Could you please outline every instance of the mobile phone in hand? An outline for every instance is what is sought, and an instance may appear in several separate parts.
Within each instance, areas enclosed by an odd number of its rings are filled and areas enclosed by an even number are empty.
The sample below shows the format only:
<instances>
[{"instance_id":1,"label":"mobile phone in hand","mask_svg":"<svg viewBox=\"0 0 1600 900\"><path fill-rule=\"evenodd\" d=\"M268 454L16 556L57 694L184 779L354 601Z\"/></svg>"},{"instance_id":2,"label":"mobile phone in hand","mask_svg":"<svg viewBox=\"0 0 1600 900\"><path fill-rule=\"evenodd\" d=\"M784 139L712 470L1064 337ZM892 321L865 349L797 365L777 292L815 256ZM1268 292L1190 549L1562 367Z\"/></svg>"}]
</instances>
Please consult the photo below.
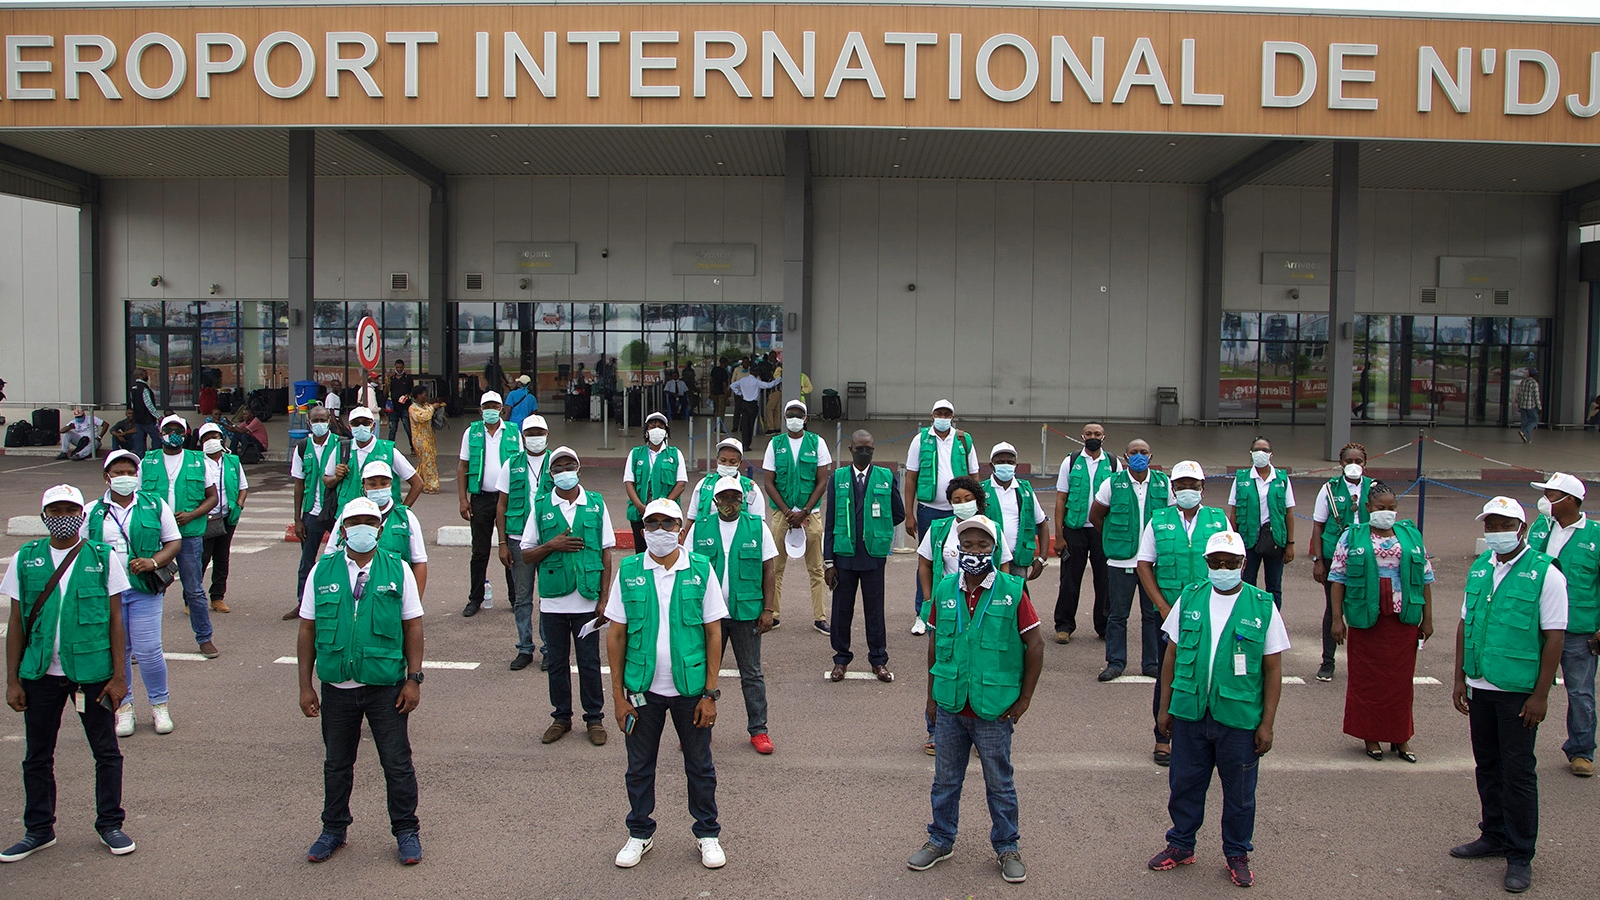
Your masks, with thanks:
<instances>
[{"instance_id":1,"label":"mobile phone in hand","mask_svg":"<svg viewBox=\"0 0 1600 900\"><path fill-rule=\"evenodd\" d=\"M624 718L622 729L626 735L631 735L637 723L637 719L635 713L629 713Z\"/></svg>"},{"instance_id":2,"label":"mobile phone in hand","mask_svg":"<svg viewBox=\"0 0 1600 900\"><path fill-rule=\"evenodd\" d=\"M109 693L102 693L96 701L109 712L115 712L116 708L116 704Z\"/></svg>"}]
</instances>

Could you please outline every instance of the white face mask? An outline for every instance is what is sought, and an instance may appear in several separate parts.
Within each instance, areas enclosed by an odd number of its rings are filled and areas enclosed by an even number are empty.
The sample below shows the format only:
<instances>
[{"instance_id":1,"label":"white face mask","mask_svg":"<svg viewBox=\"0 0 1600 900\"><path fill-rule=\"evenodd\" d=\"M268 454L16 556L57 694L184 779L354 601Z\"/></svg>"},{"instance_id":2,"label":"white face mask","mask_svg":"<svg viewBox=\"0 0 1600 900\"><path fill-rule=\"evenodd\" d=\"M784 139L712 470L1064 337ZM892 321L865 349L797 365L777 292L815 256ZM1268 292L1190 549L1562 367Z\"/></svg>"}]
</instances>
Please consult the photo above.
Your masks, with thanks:
<instances>
[{"instance_id":1,"label":"white face mask","mask_svg":"<svg viewBox=\"0 0 1600 900\"><path fill-rule=\"evenodd\" d=\"M202 446L203 452L207 455L215 455L221 453L223 448L221 440L213 438L205 441Z\"/></svg>"},{"instance_id":2,"label":"white face mask","mask_svg":"<svg viewBox=\"0 0 1600 900\"><path fill-rule=\"evenodd\" d=\"M976 501L953 503L954 515L959 519L963 520L971 517L977 514L977 505Z\"/></svg>"},{"instance_id":3,"label":"white face mask","mask_svg":"<svg viewBox=\"0 0 1600 900\"><path fill-rule=\"evenodd\" d=\"M1344 465L1343 473L1346 478L1352 481L1358 480L1362 477L1364 469L1361 465L1354 463Z\"/></svg>"},{"instance_id":4,"label":"white face mask","mask_svg":"<svg viewBox=\"0 0 1600 900\"><path fill-rule=\"evenodd\" d=\"M1381 530L1391 530L1396 523L1398 514L1396 510L1377 510L1370 513L1369 520L1372 527Z\"/></svg>"},{"instance_id":5,"label":"white face mask","mask_svg":"<svg viewBox=\"0 0 1600 900\"><path fill-rule=\"evenodd\" d=\"M1272 456L1271 451L1254 450L1251 454L1252 465L1257 468L1263 468L1269 466L1271 462Z\"/></svg>"},{"instance_id":6,"label":"white face mask","mask_svg":"<svg viewBox=\"0 0 1600 900\"><path fill-rule=\"evenodd\" d=\"M797 433L803 430L806 422L805 418L796 418L792 417L785 420L788 431Z\"/></svg>"},{"instance_id":7,"label":"white face mask","mask_svg":"<svg viewBox=\"0 0 1600 900\"><path fill-rule=\"evenodd\" d=\"M662 531L647 531L644 535L646 546L651 555L660 558L668 557L679 546L676 532Z\"/></svg>"},{"instance_id":8,"label":"white face mask","mask_svg":"<svg viewBox=\"0 0 1600 900\"><path fill-rule=\"evenodd\" d=\"M1553 516L1553 506L1548 497L1541 496L1537 502L1537 507L1540 513L1546 516Z\"/></svg>"},{"instance_id":9,"label":"white face mask","mask_svg":"<svg viewBox=\"0 0 1600 900\"><path fill-rule=\"evenodd\" d=\"M651 428L647 430L646 435L648 442L653 445L661 444L665 439L667 434L665 430L660 428Z\"/></svg>"},{"instance_id":10,"label":"white face mask","mask_svg":"<svg viewBox=\"0 0 1600 900\"><path fill-rule=\"evenodd\" d=\"M109 481L109 487L114 494L120 496L131 496L137 491L140 484L140 476L112 476Z\"/></svg>"},{"instance_id":11,"label":"white face mask","mask_svg":"<svg viewBox=\"0 0 1600 900\"><path fill-rule=\"evenodd\" d=\"M734 465L728 465L718 464L717 469L718 475L722 477L737 477L740 471L738 466Z\"/></svg>"},{"instance_id":12,"label":"white face mask","mask_svg":"<svg viewBox=\"0 0 1600 900\"><path fill-rule=\"evenodd\" d=\"M526 447L529 452L536 455L544 453L546 449L548 440L547 436L525 436L524 441Z\"/></svg>"},{"instance_id":13,"label":"white face mask","mask_svg":"<svg viewBox=\"0 0 1600 900\"><path fill-rule=\"evenodd\" d=\"M1488 548L1498 554L1505 554L1514 551L1520 543L1520 535L1518 531L1499 532L1485 533L1484 538Z\"/></svg>"},{"instance_id":14,"label":"white face mask","mask_svg":"<svg viewBox=\"0 0 1600 900\"><path fill-rule=\"evenodd\" d=\"M1174 498L1178 506L1183 509L1192 509L1200 505L1202 498L1202 491L1191 489L1174 490Z\"/></svg>"}]
</instances>

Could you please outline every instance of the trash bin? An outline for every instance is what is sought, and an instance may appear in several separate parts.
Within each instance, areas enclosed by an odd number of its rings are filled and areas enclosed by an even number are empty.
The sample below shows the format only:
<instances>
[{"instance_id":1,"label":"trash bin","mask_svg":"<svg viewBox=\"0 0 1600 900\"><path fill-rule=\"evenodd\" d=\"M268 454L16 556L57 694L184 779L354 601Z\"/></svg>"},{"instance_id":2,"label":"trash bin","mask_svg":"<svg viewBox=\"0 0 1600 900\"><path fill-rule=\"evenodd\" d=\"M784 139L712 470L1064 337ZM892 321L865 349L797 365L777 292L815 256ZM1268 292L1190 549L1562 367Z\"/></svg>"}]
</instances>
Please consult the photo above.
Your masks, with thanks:
<instances>
[{"instance_id":1,"label":"trash bin","mask_svg":"<svg viewBox=\"0 0 1600 900\"><path fill-rule=\"evenodd\" d=\"M288 432L291 441L302 440L309 435L309 422L308 413L310 406L318 401L320 390L319 383L311 379L293 382L293 405L289 412Z\"/></svg>"},{"instance_id":2,"label":"trash bin","mask_svg":"<svg viewBox=\"0 0 1600 900\"><path fill-rule=\"evenodd\" d=\"M863 382L847 382L845 409L845 420L858 422L867 420L867 384Z\"/></svg>"},{"instance_id":3,"label":"trash bin","mask_svg":"<svg viewBox=\"0 0 1600 900\"><path fill-rule=\"evenodd\" d=\"M1178 392L1176 387L1158 387L1156 402L1156 422L1159 427L1173 427L1179 425L1179 409Z\"/></svg>"}]
</instances>

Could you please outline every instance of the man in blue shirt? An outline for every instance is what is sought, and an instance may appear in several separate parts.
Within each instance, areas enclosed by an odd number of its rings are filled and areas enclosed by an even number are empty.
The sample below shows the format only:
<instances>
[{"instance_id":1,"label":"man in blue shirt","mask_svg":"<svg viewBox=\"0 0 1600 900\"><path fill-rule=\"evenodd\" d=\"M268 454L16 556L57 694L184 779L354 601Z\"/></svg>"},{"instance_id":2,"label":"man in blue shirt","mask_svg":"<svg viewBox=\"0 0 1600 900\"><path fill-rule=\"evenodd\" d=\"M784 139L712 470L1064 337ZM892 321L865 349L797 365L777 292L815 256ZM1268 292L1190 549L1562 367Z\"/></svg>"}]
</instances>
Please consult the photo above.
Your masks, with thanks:
<instances>
[{"instance_id":1,"label":"man in blue shirt","mask_svg":"<svg viewBox=\"0 0 1600 900\"><path fill-rule=\"evenodd\" d=\"M521 423L525 418L538 411L538 404L536 394L531 384L531 377L526 373L517 378L518 387L507 395L505 402L505 412L510 423Z\"/></svg>"}]
</instances>

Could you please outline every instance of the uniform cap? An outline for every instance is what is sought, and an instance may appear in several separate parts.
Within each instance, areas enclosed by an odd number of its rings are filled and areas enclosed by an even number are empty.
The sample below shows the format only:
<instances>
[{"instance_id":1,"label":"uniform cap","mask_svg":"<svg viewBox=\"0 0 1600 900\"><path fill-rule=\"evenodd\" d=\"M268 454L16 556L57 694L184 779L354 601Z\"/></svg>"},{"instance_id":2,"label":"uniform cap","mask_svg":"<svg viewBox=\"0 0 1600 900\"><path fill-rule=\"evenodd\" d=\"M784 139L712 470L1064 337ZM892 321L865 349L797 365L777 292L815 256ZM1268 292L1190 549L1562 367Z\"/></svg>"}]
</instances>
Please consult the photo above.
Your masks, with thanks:
<instances>
[{"instance_id":1,"label":"uniform cap","mask_svg":"<svg viewBox=\"0 0 1600 900\"><path fill-rule=\"evenodd\" d=\"M1224 553L1242 557L1246 555L1246 549L1242 538L1234 531L1222 531L1211 535L1206 544L1205 554Z\"/></svg>"},{"instance_id":2,"label":"uniform cap","mask_svg":"<svg viewBox=\"0 0 1600 900\"><path fill-rule=\"evenodd\" d=\"M139 456L129 451L120 449L113 451L107 455L103 463L103 470L108 470L111 465L119 459L126 458L132 460L137 466L140 462Z\"/></svg>"},{"instance_id":3,"label":"uniform cap","mask_svg":"<svg viewBox=\"0 0 1600 900\"><path fill-rule=\"evenodd\" d=\"M49 488L44 492L41 504L41 509L58 502L72 502L81 508L85 505L83 496L79 489L69 484L61 484Z\"/></svg>"},{"instance_id":4,"label":"uniform cap","mask_svg":"<svg viewBox=\"0 0 1600 900\"><path fill-rule=\"evenodd\" d=\"M1015 455L1017 451L1011 443L1002 441L994 445L990 453L991 460L997 455L1003 452L1009 452Z\"/></svg>"},{"instance_id":5,"label":"uniform cap","mask_svg":"<svg viewBox=\"0 0 1600 900\"><path fill-rule=\"evenodd\" d=\"M581 460L577 453L569 447L564 445L556 448L550 452L550 456L549 463L553 465L555 461L563 457L570 458L581 465Z\"/></svg>"},{"instance_id":6,"label":"uniform cap","mask_svg":"<svg viewBox=\"0 0 1600 900\"><path fill-rule=\"evenodd\" d=\"M386 477L392 480L394 476L391 466L386 462L380 460L376 460L367 463L363 468L361 474L362 480L373 477Z\"/></svg>"},{"instance_id":7,"label":"uniform cap","mask_svg":"<svg viewBox=\"0 0 1600 900\"><path fill-rule=\"evenodd\" d=\"M1504 496L1497 496L1486 502L1476 519L1480 521L1491 515L1502 515L1526 523L1526 514L1521 504L1514 499Z\"/></svg>"},{"instance_id":8,"label":"uniform cap","mask_svg":"<svg viewBox=\"0 0 1600 900\"><path fill-rule=\"evenodd\" d=\"M980 530L987 534L991 539L997 539L997 530L996 523L985 515L978 514L967 518L956 524L956 530L958 535L968 530Z\"/></svg>"},{"instance_id":9,"label":"uniform cap","mask_svg":"<svg viewBox=\"0 0 1600 900\"><path fill-rule=\"evenodd\" d=\"M670 517L682 523L684 516L676 502L665 498L657 498L648 504L641 517L641 521L655 515L664 515Z\"/></svg>"},{"instance_id":10,"label":"uniform cap","mask_svg":"<svg viewBox=\"0 0 1600 900\"><path fill-rule=\"evenodd\" d=\"M726 447L730 447L734 449L743 456L744 448L742 443L739 439L730 437L722 440L717 445L716 450L720 450Z\"/></svg>"},{"instance_id":11,"label":"uniform cap","mask_svg":"<svg viewBox=\"0 0 1600 900\"><path fill-rule=\"evenodd\" d=\"M491 402L503 405L503 398L497 391L491 391L484 392L480 398L480 407Z\"/></svg>"},{"instance_id":12,"label":"uniform cap","mask_svg":"<svg viewBox=\"0 0 1600 900\"><path fill-rule=\"evenodd\" d=\"M520 424L520 430L525 431L531 428L543 428L548 430L548 426L544 417L536 413L525 417Z\"/></svg>"},{"instance_id":13,"label":"uniform cap","mask_svg":"<svg viewBox=\"0 0 1600 900\"><path fill-rule=\"evenodd\" d=\"M1199 463L1191 460L1185 460L1177 463L1169 472L1169 478L1174 481L1181 478L1191 478L1198 479L1203 481L1205 477L1203 469Z\"/></svg>"},{"instance_id":14,"label":"uniform cap","mask_svg":"<svg viewBox=\"0 0 1600 900\"><path fill-rule=\"evenodd\" d=\"M362 496L353 499L346 503L341 512L341 522L355 517L366 516L382 519L382 512L378 505L366 497Z\"/></svg>"},{"instance_id":15,"label":"uniform cap","mask_svg":"<svg viewBox=\"0 0 1600 900\"><path fill-rule=\"evenodd\" d=\"M743 485L738 477L722 476L715 483L713 493L714 496L727 491L743 492Z\"/></svg>"},{"instance_id":16,"label":"uniform cap","mask_svg":"<svg viewBox=\"0 0 1600 900\"><path fill-rule=\"evenodd\" d=\"M1543 490L1555 489L1576 497L1581 500L1585 498L1586 488L1582 481L1569 474L1557 472L1551 474L1547 482L1533 482L1530 486Z\"/></svg>"},{"instance_id":17,"label":"uniform cap","mask_svg":"<svg viewBox=\"0 0 1600 900\"><path fill-rule=\"evenodd\" d=\"M372 420L376 423L376 416L367 408L363 406L358 406L351 409L346 415L347 421L353 421L359 418L364 418Z\"/></svg>"},{"instance_id":18,"label":"uniform cap","mask_svg":"<svg viewBox=\"0 0 1600 900\"><path fill-rule=\"evenodd\" d=\"M947 410L953 417L954 409L952 402L947 399L941 399L934 404L931 411L936 414L941 410Z\"/></svg>"},{"instance_id":19,"label":"uniform cap","mask_svg":"<svg viewBox=\"0 0 1600 900\"><path fill-rule=\"evenodd\" d=\"M162 419L159 427L164 430L169 425L174 423L182 426L186 432L188 429L188 424L186 420L180 416L175 414L166 416Z\"/></svg>"}]
</instances>

